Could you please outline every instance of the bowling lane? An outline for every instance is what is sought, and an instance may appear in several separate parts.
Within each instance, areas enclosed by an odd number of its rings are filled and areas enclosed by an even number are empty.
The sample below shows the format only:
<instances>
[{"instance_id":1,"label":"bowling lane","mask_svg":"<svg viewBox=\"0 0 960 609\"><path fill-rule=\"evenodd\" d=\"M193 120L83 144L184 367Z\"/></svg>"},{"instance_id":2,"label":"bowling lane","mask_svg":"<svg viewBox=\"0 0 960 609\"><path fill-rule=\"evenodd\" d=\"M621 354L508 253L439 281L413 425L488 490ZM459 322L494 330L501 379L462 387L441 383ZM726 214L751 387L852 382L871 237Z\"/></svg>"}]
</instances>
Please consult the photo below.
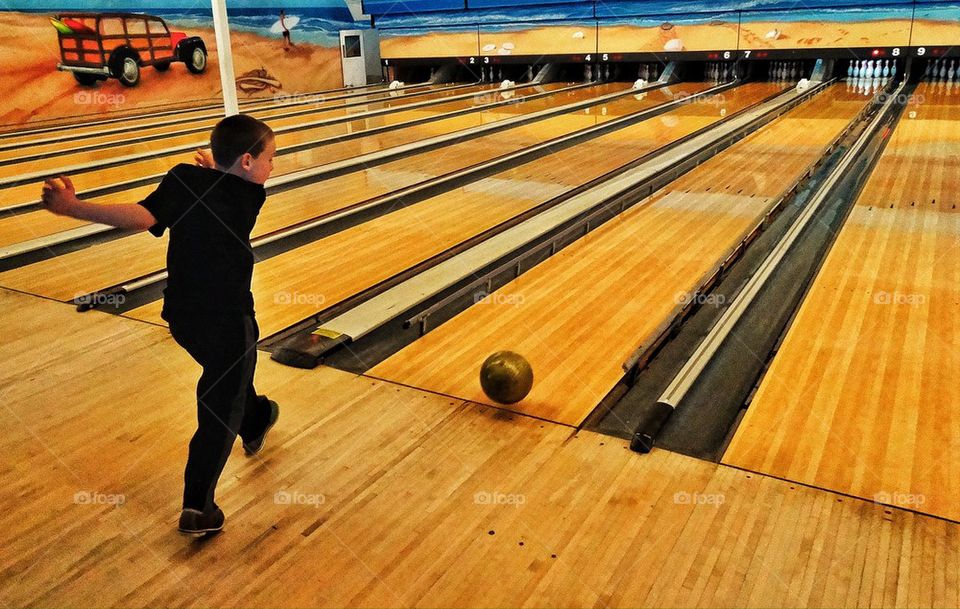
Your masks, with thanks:
<instances>
[{"instance_id":1,"label":"bowling lane","mask_svg":"<svg viewBox=\"0 0 960 609\"><path fill-rule=\"evenodd\" d=\"M88 125L83 123L61 125L61 130L39 134L23 133L0 137L0 146L22 145L26 151L38 141L65 135L95 138L109 130L137 128L136 134L144 134L155 128L168 131L180 128L185 124L213 124L223 116L222 107L196 109L185 108L174 115L154 116L147 114L140 116L133 115L121 122ZM280 99L241 105L241 111L265 119L300 109L313 107L317 111L345 111L344 106L361 101L370 101L371 109L397 106L440 97L447 97L473 90L455 85L431 85L389 92L385 89L362 94L352 95L348 98L323 100L322 96L310 94L302 96L306 99L317 97L318 101L297 106L278 107L296 101L296 99ZM347 93L338 93L329 97L339 97ZM418 94L407 99L412 92Z\"/></svg>"},{"instance_id":2,"label":"bowling lane","mask_svg":"<svg viewBox=\"0 0 960 609\"><path fill-rule=\"evenodd\" d=\"M960 301L960 193L960 97L939 84L921 84L913 95L884 152L822 266L723 459L724 463L950 519L960 521L960 390L956 381L960 376L958 308Z\"/></svg>"},{"instance_id":3,"label":"bowling lane","mask_svg":"<svg viewBox=\"0 0 960 609\"><path fill-rule=\"evenodd\" d=\"M683 105L665 114L545 156L427 200L259 263L255 269L253 287L258 307L258 319L264 335L276 332L401 272L576 187L601 176L721 119L721 117L757 103L780 90L780 86L753 82L700 103ZM130 316L159 323L159 301L132 311Z\"/></svg>"},{"instance_id":4,"label":"bowling lane","mask_svg":"<svg viewBox=\"0 0 960 609\"><path fill-rule=\"evenodd\" d=\"M342 209L410 185L491 159L513 151L609 120L625 113L643 110L708 87L700 83L650 91L647 95L625 96L598 108L579 110L431 151L403 158L381 165L272 195L261 212L254 230L255 237L323 214ZM62 256L64 263L53 259L24 267L26 274L7 277L53 298L71 299L79 292L101 289L131 278L162 269L164 265L164 244L143 233L88 248ZM138 189L138 197L132 197L131 193L108 196L111 201L135 201L146 195L151 188ZM599 85L593 93L598 94L612 91L615 85ZM119 266L110 262L117 259L128 260L127 264Z\"/></svg>"},{"instance_id":5,"label":"bowling lane","mask_svg":"<svg viewBox=\"0 0 960 609\"><path fill-rule=\"evenodd\" d=\"M144 142L123 143L126 133L117 144L106 148L78 152L65 155L11 163L0 166L0 178L7 178L41 171L50 174L69 173L69 167L119 158L129 155L138 155L162 151L175 146L208 146L210 133L205 129L203 131L177 135ZM278 147L303 143L319 138L336 136L351 133L366 122L360 117L353 121L331 125L306 126L307 121L348 116L356 112L356 108L347 108L267 121L271 127L303 127L276 135ZM194 152L192 148L185 152L173 153L142 160L133 160L122 165L76 174L78 183L89 184L110 183L156 172L154 167L192 158ZM436 128L456 130L476 124L476 115L468 114L448 119L452 122ZM430 107L411 111L415 117L441 115L444 111ZM483 88L470 88L476 94L496 96L496 86L488 85ZM472 98L455 104L455 109L469 108L476 104ZM16 188L2 189L6 201L17 200L13 194ZM372 124L391 124L386 117L375 117ZM559 83L546 86L550 90L557 90L567 85ZM212 128L220 117L206 125ZM535 92L532 87L522 93L529 94ZM11 155L19 156L19 150Z\"/></svg>"},{"instance_id":6,"label":"bowling lane","mask_svg":"<svg viewBox=\"0 0 960 609\"><path fill-rule=\"evenodd\" d=\"M347 159L423 139L449 133L547 109L553 106L571 103L622 90L623 84L608 84L571 91L563 91L568 85L555 83L543 86L542 91L555 93L539 99L524 101L524 97L540 92L541 88L531 89L513 97L518 103L443 119L437 119L434 123L417 125L415 135L411 135L410 129L402 129L338 142L279 156L274 160L274 176ZM85 225L84 221L52 215L42 210L0 219L0 247L42 237ZM394 114L358 120L311 131L321 137L331 137L428 117L473 105L474 100L462 100L454 107L435 107L401 111ZM114 204L140 200L156 186L145 186L87 200L95 203ZM35 199L39 196L37 185L29 185L28 197ZM280 135L276 141L289 143L291 138ZM187 153L181 161L191 162ZM611 114L606 118L614 118L620 114ZM80 188L78 175L74 182ZM303 135L295 134L300 139L306 139Z\"/></svg>"},{"instance_id":7,"label":"bowling lane","mask_svg":"<svg viewBox=\"0 0 960 609\"><path fill-rule=\"evenodd\" d=\"M157 150L194 141L203 146L209 141L209 131L223 116L222 112L209 113L209 118L171 125L167 124L154 127L141 127L131 130L125 124L122 132L92 135L79 141L25 144L16 148L0 151L0 161L45 153L52 155L41 160L14 162L0 167L0 177L42 170L53 163L63 166L108 159L149 150ZM430 107L433 115L472 107L498 91L498 85L484 85L447 91L443 91L407 99L400 97L347 107L342 104L330 102L318 104L315 110L308 105L262 111L246 112L267 122L275 129L300 126L313 121L340 119L375 110L393 108L399 113L404 106L421 101L437 101L460 94L476 94L478 99L457 100ZM99 144L112 144L97 150L68 152L72 149ZM124 143L131 137L159 136L150 142ZM561 82L543 86L543 90L555 90L568 85ZM531 86L516 91L520 95L530 94L533 90ZM336 133L351 133L341 125L337 125ZM194 129L193 133L182 133L187 129ZM371 96L371 100L378 100L381 96ZM355 103L364 99L358 98L350 101Z\"/></svg>"},{"instance_id":8,"label":"bowling lane","mask_svg":"<svg viewBox=\"0 0 960 609\"><path fill-rule=\"evenodd\" d=\"M840 85L819 94L647 198L371 369L370 375L481 403L492 403L481 391L478 378L481 362L496 350L513 350L525 356L533 366L535 381L529 397L511 407L522 413L570 425L579 425L623 376L622 365L640 345L652 342L659 328L681 308L687 294L694 292L757 224L780 195L814 163L866 102Z\"/></svg>"},{"instance_id":9,"label":"bowling lane","mask_svg":"<svg viewBox=\"0 0 960 609\"><path fill-rule=\"evenodd\" d=\"M547 109L555 105L569 103L624 89L621 85L603 85L570 91L559 91L569 86L560 82L543 86L543 91L556 93L539 99L524 101L524 96L539 93L540 89L530 89L513 97L518 103L453 117L436 119L433 123L418 125L410 129L403 128L358 138L345 140L279 156L274 161L274 176L347 159L412 142ZM332 138L362 131L430 117L471 106L477 102L472 99L427 108L399 111L395 114L385 115L277 136L277 145L290 145L319 138ZM0 247L56 233L87 224L72 218L56 217L41 210L0 219ZM97 203L125 203L142 198L156 186L146 186L88 200ZM20 191L25 193L27 200L39 198L38 186L32 184L1 192ZM170 168L171 156L138 164L162 167L158 172ZM79 190L81 183L89 182L85 173L72 178ZM177 157L177 162L192 162L192 153L185 153ZM130 164L111 170L112 175L136 164ZM497 91L489 95L500 95Z\"/></svg>"}]
</instances>

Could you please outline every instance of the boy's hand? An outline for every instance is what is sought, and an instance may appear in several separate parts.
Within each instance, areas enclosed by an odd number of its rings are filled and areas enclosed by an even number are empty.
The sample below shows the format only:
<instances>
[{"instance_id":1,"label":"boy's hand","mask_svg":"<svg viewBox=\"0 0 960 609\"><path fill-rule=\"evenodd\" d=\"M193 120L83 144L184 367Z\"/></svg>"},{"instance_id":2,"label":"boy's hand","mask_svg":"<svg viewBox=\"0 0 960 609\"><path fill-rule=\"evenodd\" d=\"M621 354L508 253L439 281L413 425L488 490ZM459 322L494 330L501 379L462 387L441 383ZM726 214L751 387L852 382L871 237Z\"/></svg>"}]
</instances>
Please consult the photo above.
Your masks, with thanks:
<instances>
[{"instance_id":1,"label":"boy's hand","mask_svg":"<svg viewBox=\"0 0 960 609\"><path fill-rule=\"evenodd\" d=\"M58 215L70 215L78 201L73 183L66 175L59 178L50 178L45 180L42 191L42 205L49 211Z\"/></svg>"},{"instance_id":2,"label":"boy's hand","mask_svg":"<svg viewBox=\"0 0 960 609\"><path fill-rule=\"evenodd\" d=\"M194 160L196 164L201 167L211 169L215 168L215 163L211 151L198 148L195 154Z\"/></svg>"}]
</instances>

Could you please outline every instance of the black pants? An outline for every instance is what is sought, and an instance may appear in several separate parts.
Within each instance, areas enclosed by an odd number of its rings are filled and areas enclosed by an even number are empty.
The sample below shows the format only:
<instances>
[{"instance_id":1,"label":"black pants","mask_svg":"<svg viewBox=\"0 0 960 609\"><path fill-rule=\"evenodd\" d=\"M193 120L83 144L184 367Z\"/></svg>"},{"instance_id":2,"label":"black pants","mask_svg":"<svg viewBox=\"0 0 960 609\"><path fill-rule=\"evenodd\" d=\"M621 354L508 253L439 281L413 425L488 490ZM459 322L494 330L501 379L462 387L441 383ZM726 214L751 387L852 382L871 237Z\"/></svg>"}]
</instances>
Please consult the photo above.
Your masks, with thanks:
<instances>
[{"instance_id":1,"label":"black pants","mask_svg":"<svg viewBox=\"0 0 960 609\"><path fill-rule=\"evenodd\" d=\"M260 435L268 424L270 409L267 398L257 395L253 385L259 328L251 315L178 313L166 316L173 338L204 368L197 386L197 429L190 443L184 478L185 483L183 506L204 511L213 509L215 489L237 435L244 440L250 440Z\"/></svg>"}]
</instances>

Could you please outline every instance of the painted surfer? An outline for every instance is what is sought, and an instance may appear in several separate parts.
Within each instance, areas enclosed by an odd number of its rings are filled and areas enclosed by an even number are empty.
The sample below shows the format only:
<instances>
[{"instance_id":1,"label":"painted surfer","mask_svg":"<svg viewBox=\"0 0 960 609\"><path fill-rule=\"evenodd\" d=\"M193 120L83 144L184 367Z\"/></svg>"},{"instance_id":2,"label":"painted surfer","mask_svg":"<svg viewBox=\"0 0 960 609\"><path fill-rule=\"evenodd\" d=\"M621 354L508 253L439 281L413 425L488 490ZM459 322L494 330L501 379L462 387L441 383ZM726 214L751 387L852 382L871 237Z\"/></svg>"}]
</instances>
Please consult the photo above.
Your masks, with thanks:
<instances>
[{"instance_id":1,"label":"painted surfer","mask_svg":"<svg viewBox=\"0 0 960 609\"><path fill-rule=\"evenodd\" d=\"M284 42L284 49L287 50L292 46L291 35L288 26L287 28L285 11L281 8L279 23L282 30L282 34Z\"/></svg>"}]
</instances>

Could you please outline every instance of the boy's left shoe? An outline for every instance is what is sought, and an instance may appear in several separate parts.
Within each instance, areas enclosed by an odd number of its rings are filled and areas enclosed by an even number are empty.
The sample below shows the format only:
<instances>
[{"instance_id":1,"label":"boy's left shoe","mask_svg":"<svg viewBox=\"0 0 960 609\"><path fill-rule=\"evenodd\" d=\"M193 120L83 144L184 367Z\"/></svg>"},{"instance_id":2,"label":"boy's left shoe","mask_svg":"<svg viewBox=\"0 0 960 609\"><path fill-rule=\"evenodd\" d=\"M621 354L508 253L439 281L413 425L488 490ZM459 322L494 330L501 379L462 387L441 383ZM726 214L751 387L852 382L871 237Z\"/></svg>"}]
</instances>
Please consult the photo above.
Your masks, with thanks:
<instances>
[{"instance_id":1,"label":"boy's left shoe","mask_svg":"<svg viewBox=\"0 0 960 609\"><path fill-rule=\"evenodd\" d=\"M279 407L277 403L272 400L268 400L270 413L267 425L261 434L248 442L243 442L244 450L247 456L252 456L257 454L262 451L268 433L276 423L279 417Z\"/></svg>"},{"instance_id":2,"label":"boy's left shoe","mask_svg":"<svg viewBox=\"0 0 960 609\"><path fill-rule=\"evenodd\" d=\"M200 537L216 533L222 530L225 520L224 514L220 508L218 507L208 512L202 512L199 510L186 508L182 510L178 527L179 532L185 535L193 537Z\"/></svg>"}]
</instances>

